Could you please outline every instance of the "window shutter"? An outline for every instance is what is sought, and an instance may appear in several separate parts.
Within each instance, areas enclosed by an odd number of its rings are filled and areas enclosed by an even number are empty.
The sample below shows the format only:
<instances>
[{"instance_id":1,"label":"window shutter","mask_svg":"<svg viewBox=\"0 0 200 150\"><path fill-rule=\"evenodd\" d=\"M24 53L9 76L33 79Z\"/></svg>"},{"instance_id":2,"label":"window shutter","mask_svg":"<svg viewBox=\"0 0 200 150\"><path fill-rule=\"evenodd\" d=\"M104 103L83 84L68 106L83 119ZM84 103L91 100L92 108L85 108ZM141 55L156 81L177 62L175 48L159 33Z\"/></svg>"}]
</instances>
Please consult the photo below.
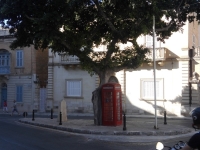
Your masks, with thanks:
<instances>
[{"instance_id":1,"label":"window shutter","mask_svg":"<svg viewBox=\"0 0 200 150\"><path fill-rule=\"evenodd\" d=\"M18 102L22 102L23 88L22 86L17 86L16 91L16 101Z\"/></svg>"},{"instance_id":2,"label":"window shutter","mask_svg":"<svg viewBox=\"0 0 200 150\"><path fill-rule=\"evenodd\" d=\"M9 54L0 54L0 66L9 66Z\"/></svg>"},{"instance_id":3,"label":"window shutter","mask_svg":"<svg viewBox=\"0 0 200 150\"><path fill-rule=\"evenodd\" d=\"M195 39L196 38L194 34L192 38L193 44L192 46L194 46L194 48L196 44Z\"/></svg>"},{"instance_id":4,"label":"window shutter","mask_svg":"<svg viewBox=\"0 0 200 150\"><path fill-rule=\"evenodd\" d=\"M153 37L149 35L147 35L146 38L146 47L151 48L153 47Z\"/></svg>"},{"instance_id":5,"label":"window shutter","mask_svg":"<svg viewBox=\"0 0 200 150\"><path fill-rule=\"evenodd\" d=\"M21 50L19 51L17 51L17 58L16 59L17 63L17 67L22 67L23 65L23 51Z\"/></svg>"},{"instance_id":6,"label":"window shutter","mask_svg":"<svg viewBox=\"0 0 200 150\"><path fill-rule=\"evenodd\" d=\"M19 51L17 51L17 66L19 66L20 62L19 55L20 57Z\"/></svg>"},{"instance_id":7,"label":"window shutter","mask_svg":"<svg viewBox=\"0 0 200 150\"><path fill-rule=\"evenodd\" d=\"M149 48L153 48L153 37L149 35L146 35L146 47ZM160 42L155 39L155 48L161 47L160 46Z\"/></svg>"},{"instance_id":8,"label":"window shutter","mask_svg":"<svg viewBox=\"0 0 200 150\"><path fill-rule=\"evenodd\" d=\"M81 96L81 81L67 81L67 96Z\"/></svg>"},{"instance_id":9,"label":"window shutter","mask_svg":"<svg viewBox=\"0 0 200 150\"><path fill-rule=\"evenodd\" d=\"M142 91L143 89L143 93L142 97L145 98L149 98L153 99L154 97L154 82L152 81L144 81L143 83L143 87ZM159 83L160 82L156 81L156 97L159 97L160 96L159 87Z\"/></svg>"}]
</instances>

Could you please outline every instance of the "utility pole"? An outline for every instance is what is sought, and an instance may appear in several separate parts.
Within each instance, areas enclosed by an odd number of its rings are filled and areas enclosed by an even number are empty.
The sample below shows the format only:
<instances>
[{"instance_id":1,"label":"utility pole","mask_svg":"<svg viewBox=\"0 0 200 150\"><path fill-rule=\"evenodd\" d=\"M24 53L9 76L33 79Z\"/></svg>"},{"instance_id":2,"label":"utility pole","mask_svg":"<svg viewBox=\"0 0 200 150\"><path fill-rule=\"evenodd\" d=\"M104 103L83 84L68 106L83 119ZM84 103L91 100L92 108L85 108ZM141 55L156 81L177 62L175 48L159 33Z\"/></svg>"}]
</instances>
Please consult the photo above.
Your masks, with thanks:
<instances>
[{"instance_id":1,"label":"utility pole","mask_svg":"<svg viewBox=\"0 0 200 150\"><path fill-rule=\"evenodd\" d=\"M157 110L156 95L156 68L155 53L155 17L153 14L153 65L154 63L153 67L154 66L153 70L154 76L154 100L155 114L155 123L154 128L157 129L158 129L157 120Z\"/></svg>"}]
</instances>

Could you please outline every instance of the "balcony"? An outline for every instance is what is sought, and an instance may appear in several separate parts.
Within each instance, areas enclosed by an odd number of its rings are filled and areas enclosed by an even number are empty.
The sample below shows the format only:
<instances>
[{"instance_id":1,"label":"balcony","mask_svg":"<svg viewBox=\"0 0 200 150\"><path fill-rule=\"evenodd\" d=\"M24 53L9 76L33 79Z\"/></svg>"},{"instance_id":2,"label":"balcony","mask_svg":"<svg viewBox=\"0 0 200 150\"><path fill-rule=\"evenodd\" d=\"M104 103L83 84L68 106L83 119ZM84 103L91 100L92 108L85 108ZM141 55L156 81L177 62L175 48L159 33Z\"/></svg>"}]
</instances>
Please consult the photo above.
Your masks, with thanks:
<instances>
[{"instance_id":1,"label":"balcony","mask_svg":"<svg viewBox=\"0 0 200 150\"><path fill-rule=\"evenodd\" d=\"M177 58L177 56L176 56L166 48L165 47L161 47L159 48L155 48L155 60L158 61L163 61L167 59L168 58ZM61 64L66 65L76 65L80 64L79 58L76 56L63 54L59 54L61 58ZM150 48L150 53L149 53L146 55L148 59L153 60L153 48Z\"/></svg>"},{"instance_id":2,"label":"balcony","mask_svg":"<svg viewBox=\"0 0 200 150\"><path fill-rule=\"evenodd\" d=\"M164 61L166 59L167 55L167 49L163 47L159 47L161 48L155 48L155 60L158 61ZM153 60L153 48L150 48L150 53L147 54L147 58L151 60Z\"/></svg>"},{"instance_id":3,"label":"balcony","mask_svg":"<svg viewBox=\"0 0 200 150\"><path fill-rule=\"evenodd\" d=\"M194 49L194 57L200 57L200 46L196 47Z\"/></svg>"},{"instance_id":4,"label":"balcony","mask_svg":"<svg viewBox=\"0 0 200 150\"><path fill-rule=\"evenodd\" d=\"M5 75L10 74L10 52L9 54L8 50L4 49L0 49L0 75Z\"/></svg>"},{"instance_id":5,"label":"balcony","mask_svg":"<svg viewBox=\"0 0 200 150\"><path fill-rule=\"evenodd\" d=\"M0 66L0 75L5 75L10 74L10 66Z\"/></svg>"},{"instance_id":6,"label":"balcony","mask_svg":"<svg viewBox=\"0 0 200 150\"><path fill-rule=\"evenodd\" d=\"M61 58L61 64L68 65L80 64L79 58L77 56L69 55L60 54Z\"/></svg>"}]
</instances>

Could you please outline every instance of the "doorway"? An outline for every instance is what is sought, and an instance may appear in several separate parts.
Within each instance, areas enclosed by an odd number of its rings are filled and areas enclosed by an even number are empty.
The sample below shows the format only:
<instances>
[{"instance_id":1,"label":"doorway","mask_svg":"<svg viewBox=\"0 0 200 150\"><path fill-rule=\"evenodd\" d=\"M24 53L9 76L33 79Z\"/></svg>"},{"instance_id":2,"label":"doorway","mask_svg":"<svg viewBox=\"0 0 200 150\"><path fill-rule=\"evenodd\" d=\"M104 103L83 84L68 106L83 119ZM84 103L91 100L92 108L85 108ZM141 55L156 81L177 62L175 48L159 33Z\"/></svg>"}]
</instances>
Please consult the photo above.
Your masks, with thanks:
<instances>
[{"instance_id":1,"label":"doorway","mask_svg":"<svg viewBox=\"0 0 200 150\"><path fill-rule=\"evenodd\" d=\"M3 108L3 103L5 99L7 102L7 84L6 83L2 83L1 86L1 108Z\"/></svg>"},{"instance_id":2,"label":"doorway","mask_svg":"<svg viewBox=\"0 0 200 150\"><path fill-rule=\"evenodd\" d=\"M40 88L40 112L45 112L46 99L47 95L45 94L47 94L46 89L47 88Z\"/></svg>"}]
</instances>

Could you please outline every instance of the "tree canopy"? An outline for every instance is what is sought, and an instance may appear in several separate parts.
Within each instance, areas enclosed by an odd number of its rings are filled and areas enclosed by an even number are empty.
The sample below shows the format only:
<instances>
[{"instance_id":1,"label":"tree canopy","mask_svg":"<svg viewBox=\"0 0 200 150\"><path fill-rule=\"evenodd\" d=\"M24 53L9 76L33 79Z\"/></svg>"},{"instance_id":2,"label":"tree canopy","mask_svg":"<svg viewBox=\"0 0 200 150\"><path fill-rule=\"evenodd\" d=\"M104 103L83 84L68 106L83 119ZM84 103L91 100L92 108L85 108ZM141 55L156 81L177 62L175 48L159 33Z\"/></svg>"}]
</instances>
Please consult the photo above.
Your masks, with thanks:
<instances>
[{"instance_id":1,"label":"tree canopy","mask_svg":"<svg viewBox=\"0 0 200 150\"><path fill-rule=\"evenodd\" d=\"M97 73L103 81L107 72L113 72L128 68L136 68L143 62L147 61L145 55L148 51L148 49L142 46L138 45L136 41L139 36L143 35L152 34L153 14L155 17L156 34L159 40L163 41L173 33L181 29L187 19L191 22L195 19L200 20L200 0L0 0L0 22L4 28L9 28L11 34L13 34L16 39L11 45L12 50L18 47L30 46L32 43L37 48L52 48L52 51L66 53L70 55L76 55L79 59L83 68L91 73ZM102 44L107 45L107 51L99 52L95 52L93 48ZM120 43L126 44L127 42L131 42L133 46L129 47L122 51L117 44ZM165 16L165 20L162 20L163 16ZM195 15L190 13L195 12Z\"/></svg>"}]
</instances>

